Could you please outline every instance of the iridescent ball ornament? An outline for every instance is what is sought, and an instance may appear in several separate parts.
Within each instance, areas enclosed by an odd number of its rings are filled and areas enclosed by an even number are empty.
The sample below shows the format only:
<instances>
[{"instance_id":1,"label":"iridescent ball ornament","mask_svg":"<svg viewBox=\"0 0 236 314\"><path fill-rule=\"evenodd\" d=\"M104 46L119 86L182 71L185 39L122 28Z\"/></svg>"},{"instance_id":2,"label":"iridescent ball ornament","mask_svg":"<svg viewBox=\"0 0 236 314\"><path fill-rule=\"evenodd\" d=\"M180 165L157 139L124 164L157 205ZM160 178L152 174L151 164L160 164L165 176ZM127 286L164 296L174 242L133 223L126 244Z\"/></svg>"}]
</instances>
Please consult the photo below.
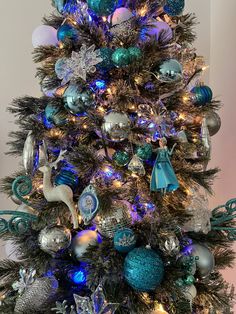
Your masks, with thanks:
<instances>
[{"instance_id":1,"label":"iridescent ball ornament","mask_svg":"<svg viewBox=\"0 0 236 314\"><path fill-rule=\"evenodd\" d=\"M49 45L53 46L57 46L58 44L57 34L57 30L54 28L50 26L45 25L41 25L35 29L32 35L32 43L34 48L36 48L40 46L49 46Z\"/></svg>"},{"instance_id":2,"label":"iridescent ball ornament","mask_svg":"<svg viewBox=\"0 0 236 314\"><path fill-rule=\"evenodd\" d=\"M70 230L63 226L59 225L55 225L55 226L46 227L39 232L39 237L38 239L40 247L43 251L49 254L54 257L58 254L63 253L63 251L67 249L70 246L71 242L71 234Z\"/></svg>"},{"instance_id":3,"label":"iridescent ball ornament","mask_svg":"<svg viewBox=\"0 0 236 314\"><path fill-rule=\"evenodd\" d=\"M211 102L213 97L213 93L210 87L202 85L200 86L195 86L191 91L191 92L193 95L193 100L194 104L199 106L206 105L206 104Z\"/></svg>"},{"instance_id":4,"label":"iridescent ball ornament","mask_svg":"<svg viewBox=\"0 0 236 314\"><path fill-rule=\"evenodd\" d=\"M112 158L117 165L121 167L124 166L125 166L129 163L130 159L130 156L128 152L124 151L116 151L112 157Z\"/></svg>"},{"instance_id":5,"label":"iridescent ball ornament","mask_svg":"<svg viewBox=\"0 0 236 314\"><path fill-rule=\"evenodd\" d=\"M93 95L91 91L85 88L79 86L75 84L70 84L66 90L63 96L65 107L69 112L75 115L79 115L85 113L89 108L93 107L95 103L94 102Z\"/></svg>"},{"instance_id":6,"label":"iridescent ball ornament","mask_svg":"<svg viewBox=\"0 0 236 314\"><path fill-rule=\"evenodd\" d=\"M166 13L170 16L177 16L181 15L184 9L185 5L185 0L167 0L165 5L164 8L165 13Z\"/></svg>"},{"instance_id":7,"label":"iridescent ball ornament","mask_svg":"<svg viewBox=\"0 0 236 314\"><path fill-rule=\"evenodd\" d=\"M129 118L126 113L120 112L118 112L113 110L109 112L104 116L104 121L102 125L102 130L104 135L107 140L115 142L120 142L128 138L128 137L130 133L130 128L131 122Z\"/></svg>"},{"instance_id":8,"label":"iridescent ball ornament","mask_svg":"<svg viewBox=\"0 0 236 314\"><path fill-rule=\"evenodd\" d=\"M95 246L102 241L101 240L101 239L97 232L93 230L84 230L82 231L77 233L73 239L72 242L71 248L73 256L78 260L86 253L89 246Z\"/></svg>"},{"instance_id":9,"label":"iridescent ball ornament","mask_svg":"<svg viewBox=\"0 0 236 314\"><path fill-rule=\"evenodd\" d=\"M68 119L68 117L66 111L62 110L63 109L58 106L53 104L48 104L45 109L45 117L48 122L51 123L55 124L57 126L61 126L66 124Z\"/></svg>"},{"instance_id":10,"label":"iridescent ball ornament","mask_svg":"<svg viewBox=\"0 0 236 314\"><path fill-rule=\"evenodd\" d=\"M112 56L112 60L115 66L119 68L119 67L123 67L128 66L131 62L132 58L131 57L129 50L125 48L118 48L113 52Z\"/></svg>"},{"instance_id":11,"label":"iridescent ball ornament","mask_svg":"<svg viewBox=\"0 0 236 314\"><path fill-rule=\"evenodd\" d=\"M114 246L117 251L121 253L127 253L134 249L136 244L136 237L132 229L126 228L125 229L121 229L117 230L114 236Z\"/></svg>"},{"instance_id":12,"label":"iridescent ball ornament","mask_svg":"<svg viewBox=\"0 0 236 314\"><path fill-rule=\"evenodd\" d=\"M173 36L173 32L170 26L165 22L157 21L154 19L148 22L147 26L143 27L141 30L140 34L140 38L143 43L143 41L145 42L153 40L153 39L161 45L166 45L172 40Z\"/></svg>"},{"instance_id":13,"label":"iridescent ball ornament","mask_svg":"<svg viewBox=\"0 0 236 314\"><path fill-rule=\"evenodd\" d=\"M124 266L124 276L127 282L134 290L142 292L147 292L154 291L161 283L163 279L164 273L164 264L158 253L149 248L141 247L140 248L136 248L129 252L125 259Z\"/></svg>"},{"instance_id":14,"label":"iridescent ball ornament","mask_svg":"<svg viewBox=\"0 0 236 314\"><path fill-rule=\"evenodd\" d=\"M64 25L60 26L57 32L57 37L59 41L64 42L68 40L71 40L76 41L78 38L78 30L76 29L72 26L68 24L62 24Z\"/></svg>"},{"instance_id":15,"label":"iridescent ball ornament","mask_svg":"<svg viewBox=\"0 0 236 314\"><path fill-rule=\"evenodd\" d=\"M213 135L217 134L221 127L221 119L219 115L215 112L213 111L206 113L206 122L209 132L210 136L215 136Z\"/></svg>"},{"instance_id":16,"label":"iridescent ball ornament","mask_svg":"<svg viewBox=\"0 0 236 314\"><path fill-rule=\"evenodd\" d=\"M77 172L73 169L69 167L65 167L61 169L59 174L56 176L54 181L56 186L62 185L66 185L70 187L75 192L76 188L77 189L79 182L78 176Z\"/></svg>"},{"instance_id":17,"label":"iridescent ball ornament","mask_svg":"<svg viewBox=\"0 0 236 314\"><path fill-rule=\"evenodd\" d=\"M131 19L133 16L132 12L127 8L123 7L119 7L121 8L117 8L114 13L111 16L110 15L108 19L112 26L118 25L123 23Z\"/></svg>"},{"instance_id":18,"label":"iridescent ball ornament","mask_svg":"<svg viewBox=\"0 0 236 314\"><path fill-rule=\"evenodd\" d=\"M113 51L112 49L107 47L104 47L100 49L100 56L103 60L102 62L97 65L98 70L99 69L106 70L110 70L114 65L112 61L112 57Z\"/></svg>"},{"instance_id":19,"label":"iridescent ball ornament","mask_svg":"<svg viewBox=\"0 0 236 314\"><path fill-rule=\"evenodd\" d=\"M170 59L165 61L160 64L158 69L158 73L157 73L159 81L166 83L174 83L180 81L183 77L183 70L182 66L177 60L173 59Z\"/></svg>"},{"instance_id":20,"label":"iridescent ball ornament","mask_svg":"<svg viewBox=\"0 0 236 314\"><path fill-rule=\"evenodd\" d=\"M88 7L93 11L94 11L96 15L101 16L107 16L113 13L115 10L117 6L117 0L87 0Z\"/></svg>"}]
</instances>

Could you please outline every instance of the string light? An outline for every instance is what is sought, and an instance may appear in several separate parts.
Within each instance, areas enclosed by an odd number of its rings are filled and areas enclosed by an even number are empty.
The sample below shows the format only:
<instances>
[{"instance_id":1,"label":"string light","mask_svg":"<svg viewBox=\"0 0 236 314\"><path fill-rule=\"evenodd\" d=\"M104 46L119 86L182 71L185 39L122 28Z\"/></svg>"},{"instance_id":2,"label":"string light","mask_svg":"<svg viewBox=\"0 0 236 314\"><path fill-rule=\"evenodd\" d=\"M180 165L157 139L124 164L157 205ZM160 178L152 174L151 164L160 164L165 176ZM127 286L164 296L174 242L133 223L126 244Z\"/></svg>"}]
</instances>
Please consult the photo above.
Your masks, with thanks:
<instances>
[{"instance_id":1,"label":"string light","mask_svg":"<svg viewBox=\"0 0 236 314\"><path fill-rule=\"evenodd\" d=\"M143 7L138 10L138 14L142 17L143 17L147 14L148 10L148 7L146 3Z\"/></svg>"},{"instance_id":2,"label":"string light","mask_svg":"<svg viewBox=\"0 0 236 314\"><path fill-rule=\"evenodd\" d=\"M103 16L102 18L103 22L107 22L107 17Z\"/></svg>"}]
</instances>

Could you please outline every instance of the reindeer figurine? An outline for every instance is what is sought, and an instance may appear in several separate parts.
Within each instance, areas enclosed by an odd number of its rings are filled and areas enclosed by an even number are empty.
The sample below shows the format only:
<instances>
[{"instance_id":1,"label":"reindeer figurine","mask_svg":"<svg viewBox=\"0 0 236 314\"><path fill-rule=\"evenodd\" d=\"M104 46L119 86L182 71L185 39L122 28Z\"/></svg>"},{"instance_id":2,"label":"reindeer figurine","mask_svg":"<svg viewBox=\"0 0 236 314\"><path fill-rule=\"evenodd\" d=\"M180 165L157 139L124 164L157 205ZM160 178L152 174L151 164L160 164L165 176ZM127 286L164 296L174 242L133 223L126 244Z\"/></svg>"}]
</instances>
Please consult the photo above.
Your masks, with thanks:
<instances>
[{"instance_id":1,"label":"reindeer figurine","mask_svg":"<svg viewBox=\"0 0 236 314\"><path fill-rule=\"evenodd\" d=\"M78 227L78 220L77 213L73 200L73 192L71 188L69 186L65 185L53 186L52 182L51 181L51 176L52 170L53 168L57 169L57 164L62 160L64 155L66 151L60 151L58 158L54 162L50 163L49 164L47 153L47 147L45 142L43 142L42 152L45 157L45 165L39 168L39 169L43 174L43 190L44 196L48 202L61 202L65 203L68 207L71 213L73 225L76 230Z\"/></svg>"}]
</instances>

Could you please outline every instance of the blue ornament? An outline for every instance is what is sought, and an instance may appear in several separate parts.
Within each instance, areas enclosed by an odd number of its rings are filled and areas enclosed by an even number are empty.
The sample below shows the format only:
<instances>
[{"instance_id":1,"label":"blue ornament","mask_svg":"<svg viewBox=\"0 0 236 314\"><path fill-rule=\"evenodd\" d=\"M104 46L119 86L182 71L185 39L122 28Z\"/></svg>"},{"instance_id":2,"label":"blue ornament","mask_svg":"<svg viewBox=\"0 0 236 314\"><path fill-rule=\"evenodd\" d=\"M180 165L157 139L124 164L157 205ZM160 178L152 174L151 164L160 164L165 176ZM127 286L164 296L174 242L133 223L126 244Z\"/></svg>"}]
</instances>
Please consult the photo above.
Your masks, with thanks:
<instances>
[{"instance_id":1,"label":"blue ornament","mask_svg":"<svg viewBox=\"0 0 236 314\"><path fill-rule=\"evenodd\" d=\"M63 13L64 6L65 4L65 0L53 0L53 5L55 6L59 13Z\"/></svg>"},{"instance_id":2,"label":"blue ornament","mask_svg":"<svg viewBox=\"0 0 236 314\"><path fill-rule=\"evenodd\" d=\"M210 103L212 99L213 95L213 93L210 87L206 86L195 86L191 91L194 95L194 103L197 105L205 105L206 103Z\"/></svg>"},{"instance_id":3,"label":"blue ornament","mask_svg":"<svg viewBox=\"0 0 236 314\"><path fill-rule=\"evenodd\" d=\"M145 292L153 291L159 286L162 281L164 274L164 265L162 260L158 254L154 250L143 247L139 247L141 248L136 248L129 252L125 259L124 266L124 276L129 285L134 289L138 291Z\"/></svg>"},{"instance_id":4,"label":"blue ornament","mask_svg":"<svg viewBox=\"0 0 236 314\"><path fill-rule=\"evenodd\" d=\"M112 49L107 47L104 47L100 49L100 57L104 60L96 66L98 67L96 68L104 70L109 70L114 66L112 61L112 57L113 51Z\"/></svg>"},{"instance_id":5,"label":"blue ornament","mask_svg":"<svg viewBox=\"0 0 236 314\"><path fill-rule=\"evenodd\" d=\"M136 237L134 233L131 229L128 228L117 230L114 236L114 246L117 251L123 253L127 253L134 249L136 244Z\"/></svg>"},{"instance_id":6,"label":"blue ornament","mask_svg":"<svg viewBox=\"0 0 236 314\"><path fill-rule=\"evenodd\" d=\"M62 110L57 106L53 104L48 104L45 109L45 118L46 118L48 122L52 122L53 123L57 126L61 126L66 124L67 120L67 113Z\"/></svg>"},{"instance_id":7,"label":"blue ornament","mask_svg":"<svg viewBox=\"0 0 236 314\"><path fill-rule=\"evenodd\" d=\"M182 73L183 71L182 65L176 60L174 59L170 59L161 63L158 70L158 78L161 82L170 83L176 82L182 79L183 75Z\"/></svg>"},{"instance_id":8,"label":"blue ornament","mask_svg":"<svg viewBox=\"0 0 236 314\"><path fill-rule=\"evenodd\" d=\"M86 188L85 188L79 199L78 206L80 212L83 220L85 224L89 224L96 215L98 211L99 207L99 202L97 196L97 194L95 188L91 185L90 185Z\"/></svg>"},{"instance_id":9,"label":"blue ornament","mask_svg":"<svg viewBox=\"0 0 236 314\"><path fill-rule=\"evenodd\" d=\"M107 16L113 13L115 10L117 6L117 0L87 0L88 7L93 11L99 16Z\"/></svg>"},{"instance_id":10,"label":"blue ornament","mask_svg":"<svg viewBox=\"0 0 236 314\"><path fill-rule=\"evenodd\" d=\"M68 88L66 90L63 96L64 104L65 104L65 108L73 114L77 115L78 114L82 114L86 112L86 108L87 109L91 107L94 106L94 101L92 92L75 84L70 84Z\"/></svg>"},{"instance_id":11,"label":"blue ornament","mask_svg":"<svg viewBox=\"0 0 236 314\"><path fill-rule=\"evenodd\" d=\"M142 52L140 48L136 47L131 47L127 49L129 50L128 51L130 55L131 60L133 61L141 58L142 54Z\"/></svg>"},{"instance_id":12,"label":"blue ornament","mask_svg":"<svg viewBox=\"0 0 236 314\"><path fill-rule=\"evenodd\" d=\"M113 52L112 56L112 60L115 66L118 67L128 66L130 64L131 60L131 56L128 49L122 48L118 48Z\"/></svg>"},{"instance_id":13,"label":"blue ornament","mask_svg":"<svg viewBox=\"0 0 236 314\"><path fill-rule=\"evenodd\" d=\"M70 40L77 40L78 38L78 30L77 30L72 26L68 24L64 24L58 28L57 37L59 41L64 42L69 39Z\"/></svg>"},{"instance_id":14,"label":"blue ornament","mask_svg":"<svg viewBox=\"0 0 236 314\"><path fill-rule=\"evenodd\" d=\"M66 185L70 187L75 193L75 191L78 186L79 181L78 176L78 175L75 170L71 169L73 168L66 167L64 168L62 168L60 172L55 178L55 185L57 186L62 185Z\"/></svg>"},{"instance_id":15,"label":"blue ornament","mask_svg":"<svg viewBox=\"0 0 236 314\"><path fill-rule=\"evenodd\" d=\"M167 0L165 5L164 8L165 13L166 13L170 16L176 16L181 15L184 9L185 5L185 0Z\"/></svg>"},{"instance_id":16,"label":"blue ornament","mask_svg":"<svg viewBox=\"0 0 236 314\"><path fill-rule=\"evenodd\" d=\"M147 160L151 158L152 154L152 145L150 144L146 144L143 146L139 146L136 150L136 154L139 158L143 160Z\"/></svg>"}]
</instances>

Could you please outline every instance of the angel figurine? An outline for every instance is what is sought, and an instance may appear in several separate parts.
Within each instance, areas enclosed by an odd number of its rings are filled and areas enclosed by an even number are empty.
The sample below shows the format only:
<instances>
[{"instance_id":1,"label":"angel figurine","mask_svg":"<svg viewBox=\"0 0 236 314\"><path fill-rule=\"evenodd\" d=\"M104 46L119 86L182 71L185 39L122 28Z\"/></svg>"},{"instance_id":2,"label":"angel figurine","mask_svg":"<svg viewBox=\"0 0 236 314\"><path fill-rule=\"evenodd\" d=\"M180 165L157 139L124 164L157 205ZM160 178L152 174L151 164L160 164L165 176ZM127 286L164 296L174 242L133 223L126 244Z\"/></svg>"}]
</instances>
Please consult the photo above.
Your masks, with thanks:
<instances>
[{"instance_id":1,"label":"angel figurine","mask_svg":"<svg viewBox=\"0 0 236 314\"><path fill-rule=\"evenodd\" d=\"M157 150L157 156L152 172L150 186L150 190L153 191L160 191L165 194L167 192L171 192L177 190L179 186L179 184L173 168L170 159L170 157L173 153L176 143L172 148L170 152L167 147L167 145L166 147L167 141L165 137L159 140L159 146L160 146Z\"/></svg>"}]
</instances>

